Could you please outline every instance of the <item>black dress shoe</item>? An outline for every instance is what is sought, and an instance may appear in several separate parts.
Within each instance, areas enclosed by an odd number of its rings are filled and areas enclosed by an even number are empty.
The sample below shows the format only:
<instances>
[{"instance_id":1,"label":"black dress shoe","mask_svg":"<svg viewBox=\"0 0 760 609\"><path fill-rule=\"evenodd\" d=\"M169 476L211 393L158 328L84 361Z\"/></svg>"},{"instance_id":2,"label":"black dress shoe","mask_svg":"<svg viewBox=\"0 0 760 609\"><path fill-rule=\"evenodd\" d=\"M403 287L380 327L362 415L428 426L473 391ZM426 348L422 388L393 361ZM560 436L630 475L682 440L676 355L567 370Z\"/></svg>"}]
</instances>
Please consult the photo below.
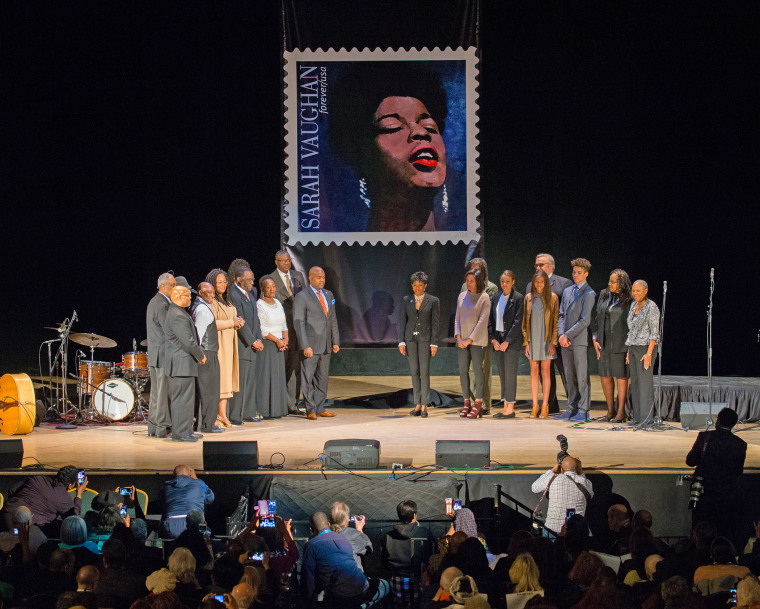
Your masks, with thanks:
<instances>
[{"instance_id":1,"label":"black dress shoe","mask_svg":"<svg viewBox=\"0 0 760 609\"><path fill-rule=\"evenodd\" d=\"M421 416L421 410L418 410L414 409L409 412L410 416Z\"/></svg>"},{"instance_id":2,"label":"black dress shoe","mask_svg":"<svg viewBox=\"0 0 760 609\"><path fill-rule=\"evenodd\" d=\"M221 428L215 427L213 427L209 429L204 429L203 428L202 433L222 433L225 431Z\"/></svg>"},{"instance_id":3,"label":"black dress shoe","mask_svg":"<svg viewBox=\"0 0 760 609\"><path fill-rule=\"evenodd\" d=\"M257 423L262 421L262 418L254 417L248 417L243 420L246 422L250 422ZM235 424L234 421L231 423Z\"/></svg>"},{"instance_id":4,"label":"black dress shoe","mask_svg":"<svg viewBox=\"0 0 760 609\"><path fill-rule=\"evenodd\" d=\"M420 415L422 418L426 418L428 417L428 413L427 409L424 409L420 411Z\"/></svg>"},{"instance_id":5,"label":"black dress shoe","mask_svg":"<svg viewBox=\"0 0 760 609\"><path fill-rule=\"evenodd\" d=\"M203 434L201 433L192 433L191 435L195 437L198 437L199 439L203 438Z\"/></svg>"},{"instance_id":6,"label":"black dress shoe","mask_svg":"<svg viewBox=\"0 0 760 609\"><path fill-rule=\"evenodd\" d=\"M304 412L297 408L293 409L289 408L288 410L288 414L293 415L302 415L305 413Z\"/></svg>"},{"instance_id":7,"label":"black dress shoe","mask_svg":"<svg viewBox=\"0 0 760 609\"><path fill-rule=\"evenodd\" d=\"M501 412L493 414L493 418L498 419L508 419L515 418L515 413L513 412L509 414L505 414Z\"/></svg>"},{"instance_id":8,"label":"black dress shoe","mask_svg":"<svg viewBox=\"0 0 760 609\"><path fill-rule=\"evenodd\" d=\"M239 426L243 425L243 421L242 420L234 419L230 420L230 421L233 426Z\"/></svg>"},{"instance_id":9,"label":"black dress shoe","mask_svg":"<svg viewBox=\"0 0 760 609\"><path fill-rule=\"evenodd\" d=\"M177 442L196 442L200 440L201 439L197 436L195 435L191 435L181 439L176 439L172 438L172 441Z\"/></svg>"}]
</instances>

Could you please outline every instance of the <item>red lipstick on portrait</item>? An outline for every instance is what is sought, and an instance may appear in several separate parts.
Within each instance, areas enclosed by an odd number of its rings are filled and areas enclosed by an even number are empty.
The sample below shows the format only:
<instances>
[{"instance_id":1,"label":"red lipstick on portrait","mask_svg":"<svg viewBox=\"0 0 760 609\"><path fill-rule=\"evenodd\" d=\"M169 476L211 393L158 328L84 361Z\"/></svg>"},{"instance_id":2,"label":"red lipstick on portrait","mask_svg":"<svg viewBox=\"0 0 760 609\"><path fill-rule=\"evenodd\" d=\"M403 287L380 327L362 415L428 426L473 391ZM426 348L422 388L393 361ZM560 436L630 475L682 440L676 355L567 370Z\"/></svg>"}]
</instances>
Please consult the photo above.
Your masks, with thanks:
<instances>
[{"instance_id":1,"label":"red lipstick on portrait","mask_svg":"<svg viewBox=\"0 0 760 609\"><path fill-rule=\"evenodd\" d=\"M415 148L409 158L409 162L422 171L431 171L437 167L439 158L436 148L433 146L426 143Z\"/></svg>"}]
</instances>

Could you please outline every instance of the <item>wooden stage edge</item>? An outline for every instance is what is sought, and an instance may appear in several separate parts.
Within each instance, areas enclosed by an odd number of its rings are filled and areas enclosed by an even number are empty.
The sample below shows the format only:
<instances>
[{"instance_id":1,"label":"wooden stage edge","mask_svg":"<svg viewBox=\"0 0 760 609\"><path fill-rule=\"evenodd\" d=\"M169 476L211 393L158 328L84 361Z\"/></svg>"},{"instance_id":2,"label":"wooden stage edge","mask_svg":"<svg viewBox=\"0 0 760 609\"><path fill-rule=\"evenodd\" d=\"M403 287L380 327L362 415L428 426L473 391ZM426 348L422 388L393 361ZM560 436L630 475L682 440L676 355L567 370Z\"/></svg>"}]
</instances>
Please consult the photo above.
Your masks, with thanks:
<instances>
[{"instance_id":1,"label":"wooden stage edge","mask_svg":"<svg viewBox=\"0 0 760 609\"><path fill-rule=\"evenodd\" d=\"M461 420L456 409L431 409L429 418L408 417L408 409L337 408L337 417L311 421L295 416L230 428L220 434L206 435L202 443L181 443L147 437L147 425L129 423L83 426L73 430L59 430L45 423L29 434L12 437L22 439L24 450L23 470L1 470L0 475L28 474L33 465L42 471L52 471L69 463L85 468L92 474L122 473L167 474L180 462L203 472L203 444L222 441L257 441L259 466L282 463L282 469L260 469L248 472L229 472L237 475L320 474L318 457L326 440L351 438L376 439L381 443L380 460L382 469L361 471L362 475L386 477L394 461L413 465L402 473L427 472L444 473L448 470L434 470L436 440L490 440L492 470L468 470L474 474L515 474L542 471L552 465L559 449L556 435L567 435L571 454L581 457L585 469L614 474L675 474L693 471L685 465L685 458L698 432L682 430L677 422L676 428L663 431L634 431L630 428L612 431L613 424L597 422L574 426L562 421L529 419L530 404L529 377L519 376L517 418L499 421L487 415L482 420ZM404 389L411 385L407 376L331 377L329 397L342 400ZM760 430L748 424L736 426L748 446L745 472L760 473ZM598 377L592 377L592 417L602 416L606 411ZM432 377L432 387L442 392L460 395L457 377ZM499 395L499 377L493 379L493 395ZM341 470L325 470L326 475L345 475Z\"/></svg>"}]
</instances>

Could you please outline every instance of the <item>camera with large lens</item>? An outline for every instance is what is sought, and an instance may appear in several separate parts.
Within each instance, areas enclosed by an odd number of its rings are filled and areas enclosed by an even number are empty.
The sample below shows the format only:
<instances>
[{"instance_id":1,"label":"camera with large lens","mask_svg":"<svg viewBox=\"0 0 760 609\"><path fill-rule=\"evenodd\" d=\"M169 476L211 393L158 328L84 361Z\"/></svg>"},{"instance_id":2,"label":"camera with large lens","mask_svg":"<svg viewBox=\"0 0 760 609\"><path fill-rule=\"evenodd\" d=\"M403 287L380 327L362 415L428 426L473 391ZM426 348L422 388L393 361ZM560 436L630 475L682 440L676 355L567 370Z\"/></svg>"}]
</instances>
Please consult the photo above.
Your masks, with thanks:
<instances>
[{"instance_id":1,"label":"camera with large lens","mask_svg":"<svg viewBox=\"0 0 760 609\"><path fill-rule=\"evenodd\" d=\"M690 476L691 480L688 508L690 509L694 509L699 501L704 492L703 477L695 474ZM688 479L685 475L683 479Z\"/></svg>"},{"instance_id":2,"label":"camera with large lens","mask_svg":"<svg viewBox=\"0 0 760 609\"><path fill-rule=\"evenodd\" d=\"M568 449L568 441L565 435L558 435L556 438L560 445L560 451L557 455L557 463L561 463L565 458L569 456Z\"/></svg>"}]
</instances>

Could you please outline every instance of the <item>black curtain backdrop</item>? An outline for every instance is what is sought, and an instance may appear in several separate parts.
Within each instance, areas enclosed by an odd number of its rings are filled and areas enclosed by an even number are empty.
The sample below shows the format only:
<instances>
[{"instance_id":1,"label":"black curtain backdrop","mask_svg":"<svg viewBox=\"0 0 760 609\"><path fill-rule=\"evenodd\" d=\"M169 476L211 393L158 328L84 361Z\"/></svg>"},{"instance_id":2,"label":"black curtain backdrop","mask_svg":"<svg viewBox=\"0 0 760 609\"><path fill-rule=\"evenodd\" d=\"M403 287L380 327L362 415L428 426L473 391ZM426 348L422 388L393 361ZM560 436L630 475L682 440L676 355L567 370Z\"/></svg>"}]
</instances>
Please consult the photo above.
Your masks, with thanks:
<instances>
[{"instance_id":1,"label":"black curtain backdrop","mask_svg":"<svg viewBox=\"0 0 760 609\"><path fill-rule=\"evenodd\" d=\"M211 268L239 256L249 259L258 277L273 269L274 253L280 245L282 151L281 94L282 4L277 0L220 4L189 0L184 2L81 3L9 2L0 6L1 133L0 174L3 238L4 303L0 320L0 372L26 372L36 368L38 344L55 335L43 328L78 311L75 331L99 333L119 341L118 348L96 352L96 359L116 361L145 335L144 314L158 275L169 268L197 284ZM553 252L561 274L569 274L569 259L582 254L593 262L590 283L598 293L611 269L619 266L649 282L653 299L661 303L663 279L668 281L664 373L706 375L705 329L710 267L715 267L714 374L759 375L756 278L758 167L758 6L755 2L703 3L519 2L483 0L480 33L480 196L491 275L511 267L524 287L537 251ZM329 26L330 46L395 46L404 32L417 38L417 47L433 46L449 27L456 36L467 24L448 24L441 12L460 3L388 1L377 5L330 1L293 3Z\"/></svg>"}]
</instances>

